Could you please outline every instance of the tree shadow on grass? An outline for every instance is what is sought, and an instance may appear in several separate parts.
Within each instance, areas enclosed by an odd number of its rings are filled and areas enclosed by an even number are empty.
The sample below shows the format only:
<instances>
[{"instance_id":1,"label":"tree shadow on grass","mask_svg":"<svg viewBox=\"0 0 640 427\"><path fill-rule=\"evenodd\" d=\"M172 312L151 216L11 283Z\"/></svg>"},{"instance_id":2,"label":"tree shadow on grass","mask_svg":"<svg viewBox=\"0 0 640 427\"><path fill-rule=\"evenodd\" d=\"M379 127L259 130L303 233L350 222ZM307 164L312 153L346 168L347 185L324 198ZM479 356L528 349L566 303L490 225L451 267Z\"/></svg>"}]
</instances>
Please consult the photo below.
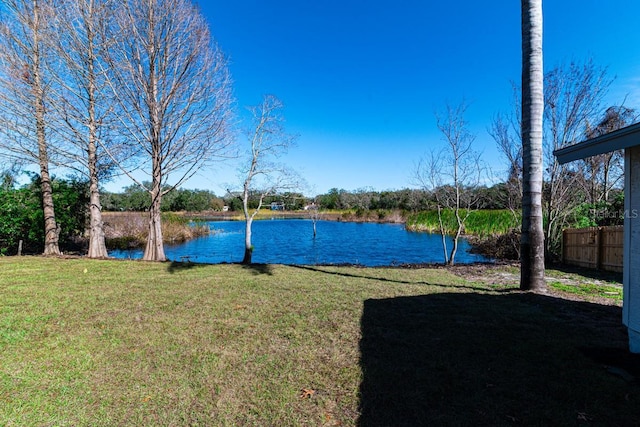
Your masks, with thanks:
<instances>
[{"instance_id":1,"label":"tree shadow on grass","mask_svg":"<svg viewBox=\"0 0 640 427\"><path fill-rule=\"evenodd\" d=\"M360 391L360 426L535 425L640 425L640 356L628 353L626 329L621 325L621 308L522 293L498 294L444 293L412 297L403 297L365 301L361 323L360 360L363 376Z\"/></svg>"},{"instance_id":2,"label":"tree shadow on grass","mask_svg":"<svg viewBox=\"0 0 640 427\"><path fill-rule=\"evenodd\" d=\"M343 269L333 270L327 270L318 266L300 265L290 265L290 267L321 273L349 278L364 279L371 280L377 282L386 282L396 284L407 284L435 286L453 289L465 289L479 291L488 291L498 293L519 292L519 289L511 288L498 288L487 286L473 286L449 284L445 284L433 283L425 281L414 281L394 279L390 279L387 277L381 277L374 274L375 270L364 267L361 274L356 274Z\"/></svg>"},{"instance_id":3,"label":"tree shadow on grass","mask_svg":"<svg viewBox=\"0 0 640 427\"><path fill-rule=\"evenodd\" d=\"M197 268L214 265L216 264L202 263L196 263L188 261L173 261L168 264L167 269L169 273L175 273L181 271L185 271ZM272 275L273 273L273 266L269 264L242 264L238 263L243 269L248 271L255 275L259 275L263 274Z\"/></svg>"},{"instance_id":4,"label":"tree shadow on grass","mask_svg":"<svg viewBox=\"0 0 640 427\"><path fill-rule=\"evenodd\" d=\"M188 261L170 261L168 265L167 269L169 273L173 274L177 272L186 271L206 266L209 264L201 263L196 263Z\"/></svg>"},{"instance_id":5,"label":"tree shadow on grass","mask_svg":"<svg viewBox=\"0 0 640 427\"><path fill-rule=\"evenodd\" d=\"M273 266L270 264L239 264L244 269L250 272L255 275L273 275Z\"/></svg>"}]
</instances>

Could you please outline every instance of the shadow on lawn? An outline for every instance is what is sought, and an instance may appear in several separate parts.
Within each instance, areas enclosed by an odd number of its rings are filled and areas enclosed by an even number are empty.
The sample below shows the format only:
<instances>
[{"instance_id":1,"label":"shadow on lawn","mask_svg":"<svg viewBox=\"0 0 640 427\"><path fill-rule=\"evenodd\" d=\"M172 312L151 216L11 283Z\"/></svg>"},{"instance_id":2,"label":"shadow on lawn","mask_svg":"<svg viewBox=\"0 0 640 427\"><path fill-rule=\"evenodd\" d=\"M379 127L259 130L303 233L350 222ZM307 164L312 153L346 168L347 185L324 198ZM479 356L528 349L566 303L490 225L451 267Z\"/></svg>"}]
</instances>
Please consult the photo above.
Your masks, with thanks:
<instances>
[{"instance_id":1,"label":"shadow on lawn","mask_svg":"<svg viewBox=\"0 0 640 427\"><path fill-rule=\"evenodd\" d=\"M187 261L173 261L169 263L167 268L168 272L172 274L180 271L184 271L202 267L214 265L213 264L203 263L198 263ZM272 265L266 264L242 264L238 263L243 269L248 271L255 275L262 275L260 274L273 275L273 269Z\"/></svg>"},{"instance_id":2,"label":"shadow on lawn","mask_svg":"<svg viewBox=\"0 0 640 427\"><path fill-rule=\"evenodd\" d=\"M616 272L610 272L602 270L592 269L582 267L572 266L565 264L554 264L550 267L555 270L561 271L565 273L576 274L593 279L599 280L607 282L616 282L621 284L623 280L623 274Z\"/></svg>"},{"instance_id":3,"label":"shadow on lawn","mask_svg":"<svg viewBox=\"0 0 640 427\"><path fill-rule=\"evenodd\" d=\"M432 283L425 281L414 281L391 279L384 277L373 275L374 270L367 268L362 268L362 274L347 273L344 270L330 271L319 267L306 265L289 265L289 267L297 268L310 271L332 275L351 278L372 280L378 282L387 282L397 284L410 284L436 286L453 289L465 289L477 291L487 291L499 293L519 292L519 289L512 288L498 289L494 287L489 287L446 284Z\"/></svg>"},{"instance_id":4,"label":"shadow on lawn","mask_svg":"<svg viewBox=\"0 0 640 427\"><path fill-rule=\"evenodd\" d=\"M189 270L205 266L208 264L196 263L188 261L172 261L168 263L167 271L172 274L177 272Z\"/></svg>"},{"instance_id":5,"label":"shadow on lawn","mask_svg":"<svg viewBox=\"0 0 640 427\"><path fill-rule=\"evenodd\" d=\"M360 426L481 425L640 425L640 356L628 353L626 329L621 325L621 308L520 293L502 294L444 293L418 296L365 301L361 322L362 336L360 344L363 379L360 388Z\"/></svg>"},{"instance_id":6,"label":"shadow on lawn","mask_svg":"<svg viewBox=\"0 0 640 427\"><path fill-rule=\"evenodd\" d=\"M264 274L269 275L273 275L273 266L269 264L240 264L242 268L250 272L255 275L262 275Z\"/></svg>"}]
</instances>

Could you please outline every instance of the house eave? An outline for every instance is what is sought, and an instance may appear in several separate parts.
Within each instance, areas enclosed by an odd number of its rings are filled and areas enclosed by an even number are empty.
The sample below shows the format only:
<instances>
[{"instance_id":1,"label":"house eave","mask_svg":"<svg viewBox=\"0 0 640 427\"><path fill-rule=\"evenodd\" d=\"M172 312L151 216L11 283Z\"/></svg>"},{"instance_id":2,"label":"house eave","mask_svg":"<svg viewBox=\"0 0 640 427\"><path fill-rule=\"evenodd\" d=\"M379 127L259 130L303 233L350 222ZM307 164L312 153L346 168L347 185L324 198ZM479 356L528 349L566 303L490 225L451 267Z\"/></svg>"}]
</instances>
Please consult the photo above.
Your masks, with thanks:
<instances>
[{"instance_id":1,"label":"house eave","mask_svg":"<svg viewBox=\"0 0 640 427\"><path fill-rule=\"evenodd\" d=\"M562 164L581 159L601 154L640 145L640 122L621 129L569 146L554 151L554 155L560 164Z\"/></svg>"}]
</instances>

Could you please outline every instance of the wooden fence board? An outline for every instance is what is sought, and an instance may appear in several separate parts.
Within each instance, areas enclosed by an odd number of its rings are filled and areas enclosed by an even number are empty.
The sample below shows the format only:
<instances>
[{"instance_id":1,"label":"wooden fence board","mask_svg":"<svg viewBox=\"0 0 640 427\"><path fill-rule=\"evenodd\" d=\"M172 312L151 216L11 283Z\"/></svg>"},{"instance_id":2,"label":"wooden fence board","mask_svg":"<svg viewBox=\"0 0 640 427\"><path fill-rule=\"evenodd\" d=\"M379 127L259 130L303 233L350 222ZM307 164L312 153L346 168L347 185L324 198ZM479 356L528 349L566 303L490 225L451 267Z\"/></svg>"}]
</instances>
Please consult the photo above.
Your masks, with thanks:
<instances>
[{"instance_id":1,"label":"wooden fence board","mask_svg":"<svg viewBox=\"0 0 640 427\"><path fill-rule=\"evenodd\" d=\"M567 229L563 231L563 243L562 258L564 263L587 268L618 272L622 272L623 262L623 226L612 226L610 227L595 227L579 229Z\"/></svg>"}]
</instances>

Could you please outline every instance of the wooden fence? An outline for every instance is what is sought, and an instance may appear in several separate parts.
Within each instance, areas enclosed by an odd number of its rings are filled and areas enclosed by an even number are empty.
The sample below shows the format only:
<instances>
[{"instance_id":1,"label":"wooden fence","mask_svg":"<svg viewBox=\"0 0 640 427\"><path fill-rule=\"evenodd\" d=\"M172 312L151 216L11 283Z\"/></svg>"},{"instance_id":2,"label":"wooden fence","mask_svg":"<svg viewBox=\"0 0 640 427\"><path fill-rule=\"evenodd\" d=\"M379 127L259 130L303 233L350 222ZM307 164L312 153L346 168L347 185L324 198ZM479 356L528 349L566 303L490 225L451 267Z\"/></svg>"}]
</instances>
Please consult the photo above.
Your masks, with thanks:
<instances>
[{"instance_id":1,"label":"wooden fence","mask_svg":"<svg viewBox=\"0 0 640 427\"><path fill-rule=\"evenodd\" d=\"M611 226L609 227L597 227L578 229L567 229L563 231L563 241L562 258L564 263L582 267L617 272L622 272L623 266L623 226Z\"/></svg>"}]
</instances>

